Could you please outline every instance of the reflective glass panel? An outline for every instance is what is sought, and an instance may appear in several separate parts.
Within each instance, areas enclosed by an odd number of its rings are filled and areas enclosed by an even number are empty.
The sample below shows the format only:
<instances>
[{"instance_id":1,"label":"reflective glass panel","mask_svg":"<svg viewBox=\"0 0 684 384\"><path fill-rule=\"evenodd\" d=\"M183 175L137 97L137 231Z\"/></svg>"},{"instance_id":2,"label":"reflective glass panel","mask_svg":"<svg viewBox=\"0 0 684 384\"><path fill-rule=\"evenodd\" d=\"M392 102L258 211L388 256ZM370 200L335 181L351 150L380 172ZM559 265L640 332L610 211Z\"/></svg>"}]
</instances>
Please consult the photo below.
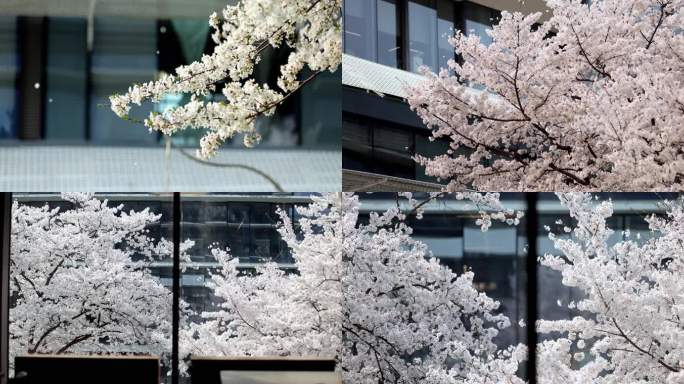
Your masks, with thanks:
<instances>
[{"instance_id":1,"label":"reflective glass panel","mask_svg":"<svg viewBox=\"0 0 684 384\"><path fill-rule=\"evenodd\" d=\"M93 141L103 143L151 143L157 141L157 135L151 133L140 123L122 120L108 108L109 96L116 93L125 93L132 83L143 83L155 78L157 71L157 22L152 20L106 17L96 17L94 23L94 33L91 74L92 88L90 102L90 121L91 137ZM148 116L153 107L148 103L144 103L141 107L135 106L131 111L131 118L141 120Z\"/></svg>"},{"instance_id":2,"label":"reflective glass panel","mask_svg":"<svg viewBox=\"0 0 684 384\"><path fill-rule=\"evenodd\" d=\"M420 2L415 1L409 1L408 13L409 33L410 53L409 51L410 70L416 73L421 66L425 65L433 71L435 71L437 66L437 10L425 4L425 2Z\"/></svg>"},{"instance_id":3,"label":"reflective glass panel","mask_svg":"<svg viewBox=\"0 0 684 384\"><path fill-rule=\"evenodd\" d=\"M376 6L375 1L369 0L344 0L344 51L354 56L370 60L375 62L375 37L376 29L375 22L376 18L375 16Z\"/></svg>"},{"instance_id":4,"label":"reflective glass panel","mask_svg":"<svg viewBox=\"0 0 684 384\"><path fill-rule=\"evenodd\" d=\"M378 63L397 68L400 67L401 59L401 48L399 32L399 16L396 0L378 0L377 4L378 20Z\"/></svg>"},{"instance_id":5,"label":"reflective glass panel","mask_svg":"<svg viewBox=\"0 0 684 384\"><path fill-rule=\"evenodd\" d=\"M46 113L45 122L45 138L63 140L85 140L86 136L87 50L87 21L83 18L73 18L53 17L48 19L47 26L46 88L44 104Z\"/></svg>"}]
</instances>

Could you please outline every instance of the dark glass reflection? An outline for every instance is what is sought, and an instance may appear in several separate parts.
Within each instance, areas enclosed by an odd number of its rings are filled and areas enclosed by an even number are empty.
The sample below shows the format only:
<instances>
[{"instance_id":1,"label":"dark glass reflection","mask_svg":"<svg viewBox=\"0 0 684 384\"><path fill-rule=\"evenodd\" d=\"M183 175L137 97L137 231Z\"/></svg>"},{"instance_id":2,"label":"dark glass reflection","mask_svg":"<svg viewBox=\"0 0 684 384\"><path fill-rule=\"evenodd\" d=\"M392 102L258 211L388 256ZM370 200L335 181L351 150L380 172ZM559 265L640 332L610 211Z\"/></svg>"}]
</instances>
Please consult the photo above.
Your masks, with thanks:
<instances>
[{"instance_id":1,"label":"dark glass reflection","mask_svg":"<svg viewBox=\"0 0 684 384\"><path fill-rule=\"evenodd\" d=\"M46 113L45 124L45 138L63 140L84 140L86 136L87 54L87 21L83 18L70 18L54 17L49 19L47 26L48 31L47 36L48 41L46 51L46 88L44 104Z\"/></svg>"},{"instance_id":2,"label":"dark glass reflection","mask_svg":"<svg viewBox=\"0 0 684 384\"><path fill-rule=\"evenodd\" d=\"M132 83L143 83L155 78L157 71L157 24L155 20L125 19L110 17L97 17L94 22L94 33L91 74L90 122L92 140L96 142L117 143L152 143L157 141L157 136L150 133L140 124L122 120L107 107L110 95L117 93L124 93ZM147 103L132 109L132 117L141 120L147 117L153 108Z\"/></svg>"}]
</instances>

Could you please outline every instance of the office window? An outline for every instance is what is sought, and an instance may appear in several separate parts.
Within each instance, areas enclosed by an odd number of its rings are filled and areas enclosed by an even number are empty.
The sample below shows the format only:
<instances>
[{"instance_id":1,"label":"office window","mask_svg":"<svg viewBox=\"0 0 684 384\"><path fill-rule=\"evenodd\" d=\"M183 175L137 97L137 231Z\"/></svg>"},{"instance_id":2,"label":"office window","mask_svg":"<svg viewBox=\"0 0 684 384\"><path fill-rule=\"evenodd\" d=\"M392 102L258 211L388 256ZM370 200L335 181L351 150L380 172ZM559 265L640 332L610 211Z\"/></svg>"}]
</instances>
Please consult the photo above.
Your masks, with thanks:
<instances>
[{"instance_id":1,"label":"office window","mask_svg":"<svg viewBox=\"0 0 684 384\"><path fill-rule=\"evenodd\" d=\"M86 135L87 57L87 21L83 18L71 18L53 17L48 19L47 24L46 70L45 98L44 102L46 115L44 120L45 139L70 140L85 140Z\"/></svg>"},{"instance_id":2,"label":"office window","mask_svg":"<svg viewBox=\"0 0 684 384\"><path fill-rule=\"evenodd\" d=\"M448 68L448 60L455 58L455 51L453 46L449 42L449 38L454 35L455 7L454 2L450 1L438 1L438 8L437 33L438 45L438 65L437 69Z\"/></svg>"},{"instance_id":3,"label":"office window","mask_svg":"<svg viewBox=\"0 0 684 384\"><path fill-rule=\"evenodd\" d=\"M486 32L486 30L491 29L496 22L499 15L498 11L474 3L466 2L463 7L464 33L467 35L475 35L479 36L482 43L486 45L491 44L492 39Z\"/></svg>"},{"instance_id":4,"label":"office window","mask_svg":"<svg viewBox=\"0 0 684 384\"><path fill-rule=\"evenodd\" d=\"M15 17L3 16L0 19L0 139L17 137L17 119L16 114L17 98L17 93L15 89L15 83L18 70L17 37L17 21Z\"/></svg>"},{"instance_id":5,"label":"office window","mask_svg":"<svg viewBox=\"0 0 684 384\"><path fill-rule=\"evenodd\" d=\"M377 0L378 26L378 63L393 67L400 68L402 55L400 29L399 0Z\"/></svg>"},{"instance_id":6,"label":"office window","mask_svg":"<svg viewBox=\"0 0 684 384\"><path fill-rule=\"evenodd\" d=\"M299 121L301 133L301 145L306 146L313 146L317 144L327 145L339 149L341 145L340 138L342 134L341 111L342 96L341 77L341 68L334 73L325 72L321 74L312 82L300 90L300 105L301 111Z\"/></svg>"},{"instance_id":7,"label":"office window","mask_svg":"<svg viewBox=\"0 0 684 384\"><path fill-rule=\"evenodd\" d=\"M463 218L454 215L446 214L442 215L434 214L426 214L420 221L412 217L409 221L410 225L413 229L413 239L421 241L427 245L434 256L440 259L440 263L449 267L454 271L459 272L463 270L463 243L464 239L463 226Z\"/></svg>"},{"instance_id":8,"label":"office window","mask_svg":"<svg viewBox=\"0 0 684 384\"><path fill-rule=\"evenodd\" d=\"M152 134L141 124L122 120L108 108L109 95L126 92L131 83L143 83L155 78L157 71L157 24L156 20L128 19L109 17L96 17L94 23L94 32L91 74L90 122L91 140L100 143L155 143L158 135ZM141 120L147 117L153 108L148 102L139 107L133 108L131 114L133 118Z\"/></svg>"},{"instance_id":9,"label":"office window","mask_svg":"<svg viewBox=\"0 0 684 384\"><path fill-rule=\"evenodd\" d=\"M344 51L354 56L370 60L375 61L376 50L375 46L376 40L374 36L376 32L376 27L375 23L376 19L376 4L374 0L344 0Z\"/></svg>"},{"instance_id":10,"label":"office window","mask_svg":"<svg viewBox=\"0 0 684 384\"><path fill-rule=\"evenodd\" d=\"M415 162L411 157L415 152L415 138L412 128L398 125L378 120L347 114L343 116L343 168L369 172L411 179L415 178Z\"/></svg>"},{"instance_id":11,"label":"office window","mask_svg":"<svg viewBox=\"0 0 684 384\"><path fill-rule=\"evenodd\" d=\"M423 65L435 72L437 65L437 10L432 5L432 1L426 0L411 0L408 4L409 54L409 66L411 71L416 72Z\"/></svg>"}]
</instances>

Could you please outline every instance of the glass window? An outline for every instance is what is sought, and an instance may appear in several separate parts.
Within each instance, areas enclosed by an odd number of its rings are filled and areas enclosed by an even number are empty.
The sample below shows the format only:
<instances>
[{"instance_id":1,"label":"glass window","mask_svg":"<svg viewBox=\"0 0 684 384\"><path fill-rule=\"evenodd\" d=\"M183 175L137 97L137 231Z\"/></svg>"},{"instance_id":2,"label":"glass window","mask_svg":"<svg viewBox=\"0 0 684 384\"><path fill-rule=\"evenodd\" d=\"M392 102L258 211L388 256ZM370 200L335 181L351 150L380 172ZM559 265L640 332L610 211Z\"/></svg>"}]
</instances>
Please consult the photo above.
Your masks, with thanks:
<instances>
[{"instance_id":1,"label":"glass window","mask_svg":"<svg viewBox=\"0 0 684 384\"><path fill-rule=\"evenodd\" d=\"M378 20L378 63L397 68L401 68L401 38L399 32L399 13L397 4L397 0L378 0L377 4Z\"/></svg>"},{"instance_id":2,"label":"glass window","mask_svg":"<svg viewBox=\"0 0 684 384\"><path fill-rule=\"evenodd\" d=\"M15 82L18 70L17 39L17 22L15 17L1 16L0 19L0 139L16 137L17 131L16 120L16 108L17 102L16 97Z\"/></svg>"},{"instance_id":3,"label":"glass window","mask_svg":"<svg viewBox=\"0 0 684 384\"><path fill-rule=\"evenodd\" d=\"M437 10L429 5L433 2L424 0L410 0L408 9L409 49L410 71L417 72L420 67L424 65L435 71L437 64Z\"/></svg>"},{"instance_id":4,"label":"glass window","mask_svg":"<svg viewBox=\"0 0 684 384\"><path fill-rule=\"evenodd\" d=\"M415 162L411 157L414 150L414 137L412 132L407 129L378 125L373 128L373 156L374 172L387 175L405 178L413 178L415 174Z\"/></svg>"},{"instance_id":5,"label":"glass window","mask_svg":"<svg viewBox=\"0 0 684 384\"><path fill-rule=\"evenodd\" d=\"M86 38L87 21L82 18L66 18L57 17L48 19L47 26L46 70L45 113L45 139L86 140L86 120L87 66L87 47Z\"/></svg>"},{"instance_id":6,"label":"glass window","mask_svg":"<svg viewBox=\"0 0 684 384\"><path fill-rule=\"evenodd\" d=\"M416 131L415 153L427 157L432 157L443 154L449 149L449 142L443 138L430 141L430 132L426 130L422 130L417 132ZM428 182L438 182L437 178L427 175L425 171L425 166L416 163L416 170L415 179Z\"/></svg>"},{"instance_id":7,"label":"glass window","mask_svg":"<svg viewBox=\"0 0 684 384\"><path fill-rule=\"evenodd\" d=\"M466 257L484 257L506 255L517 255L517 228L501 223L494 223L488 231L483 232L479 226L475 224L475 220L471 220L465 225L464 232L464 250Z\"/></svg>"},{"instance_id":8,"label":"glass window","mask_svg":"<svg viewBox=\"0 0 684 384\"><path fill-rule=\"evenodd\" d=\"M492 9L476 4L468 2L464 4L463 11L463 17L465 21L464 32L467 35L475 35L479 36L482 43L486 45L491 44L492 39L486 32L486 30L490 29L494 23L494 18L496 17L496 13Z\"/></svg>"},{"instance_id":9,"label":"glass window","mask_svg":"<svg viewBox=\"0 0 684 384\"><path fill-rule=\"evenodd\" d=\"M375 1L363 0L344 0L344 51L354 56L374 61L376 52L374 35L376 31L375 23L376 19L375 13L376 9Z\"/></svg>"},{"instance_id":10,"label":"glass window","mask_svg":"<svg viewBox=\"0 0 684 384\"><path fill-rule=\"evenodd\" d=\"M439 1L438 6L437 34L438 44L438 69L448 68L448 61L454 58L455 54L455 51L453 47L449 42L449 38L454 35L455 4L451 1Z\"/></svg>"},{"instance_id":11,"label":"glass window","mask_svg":"<svg viewBox=\"0 0 684 384\"><path fill-rule=\"evenodd\" d=\"M303 146L326 145L339 149L341 144L340 139L342 132L342 119L341 115L342 107L341 69L334 73L325 72L321 74L312 82L300 90L300 109L301 142Z\"/></svg>"},{"instance_id":12,"label":"glass window","mask_svg":"<svg viewBox=\"0 0 684 384\"><path fill-rule=\"evenodd\" d=\"M91 139L96 142L105 143L152 143L157 141L157 136L149 132L142 124L122 120L107 107L110 95L126 92L131 83L140 83L147 82L155 78L157 70L157 22L153 20L134 19L130 18L96 17L94 23L94 34L91 71L92 85L90 104L90 121ZM132 108L131 118L142 120L148 116L152 108L151 103L146 103L141 107Z\"/></svg>"},{"instance_id":13,"label":"glass window","mask_svg":"<svg viewBox=\"0 0 684 384\"><path fill-rule=\"evenodd\" d=\"M413 229L413 238L423 242L428 245L434 256L442 259L443 264L449 265L453 270L459 271L451 264L459 262L463 255L463 226L461 217L453 215L446 215L430 214L424 216L422 220L412 219L410 224Z\"/></svg>"},{"instance_id":14,"label":"glass window","mask_svg":"<svg viewBox=\"0 0 684 384\"><path fill-rule=\"evenodd\" d=\"M349 114L345 114L343 122L344 126L343 135L343 168L351 169L411 179L415 177L415 161L411 158L415 149L414 134L411 128L391 124L381 121Z\"/></svg>"}]
</instances>

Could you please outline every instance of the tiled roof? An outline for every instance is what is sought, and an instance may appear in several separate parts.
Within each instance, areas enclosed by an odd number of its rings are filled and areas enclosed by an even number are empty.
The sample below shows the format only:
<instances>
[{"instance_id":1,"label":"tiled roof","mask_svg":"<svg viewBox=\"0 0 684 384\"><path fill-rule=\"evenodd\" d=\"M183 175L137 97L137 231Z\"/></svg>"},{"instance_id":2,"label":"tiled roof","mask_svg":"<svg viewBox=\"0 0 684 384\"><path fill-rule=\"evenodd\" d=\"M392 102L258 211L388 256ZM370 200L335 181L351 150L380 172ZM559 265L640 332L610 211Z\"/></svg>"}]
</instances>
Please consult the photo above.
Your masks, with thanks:
<instances>
[{"instance_id":1,"label":"tiled roof","mask_svg":"<svg viewBox=\"0 0 684 384\"><path fill-rule=\"evenodd\" d=\"M424 80L422 75L383 65L353 56L347 54L343 54L342 61L342 84L348 86L368 90L383 95L389 95L404 98L405 94L403 90L404 87L416 84Z\"/></svg>"},{"instance_id":2,"label":"tiled roof","mask_svg":"<svg viewBox=\"0 0 684 384\"><path fill-rule=\"evenodd\" d=\"M96 191L103 192L161 192L165 191L190 192L266 192L278 190L266 177L246 167L252 167L273 179L286 192L339 191L341 187L341 151L336 149L324 150L302 149L223 149L210 161L215 164L209 165L190 159L178 149L171 149L167 156L163 147L113 147L89 145L8 145L0 147L0 191L20 192Z\"/></svg>"}]
</instances>

